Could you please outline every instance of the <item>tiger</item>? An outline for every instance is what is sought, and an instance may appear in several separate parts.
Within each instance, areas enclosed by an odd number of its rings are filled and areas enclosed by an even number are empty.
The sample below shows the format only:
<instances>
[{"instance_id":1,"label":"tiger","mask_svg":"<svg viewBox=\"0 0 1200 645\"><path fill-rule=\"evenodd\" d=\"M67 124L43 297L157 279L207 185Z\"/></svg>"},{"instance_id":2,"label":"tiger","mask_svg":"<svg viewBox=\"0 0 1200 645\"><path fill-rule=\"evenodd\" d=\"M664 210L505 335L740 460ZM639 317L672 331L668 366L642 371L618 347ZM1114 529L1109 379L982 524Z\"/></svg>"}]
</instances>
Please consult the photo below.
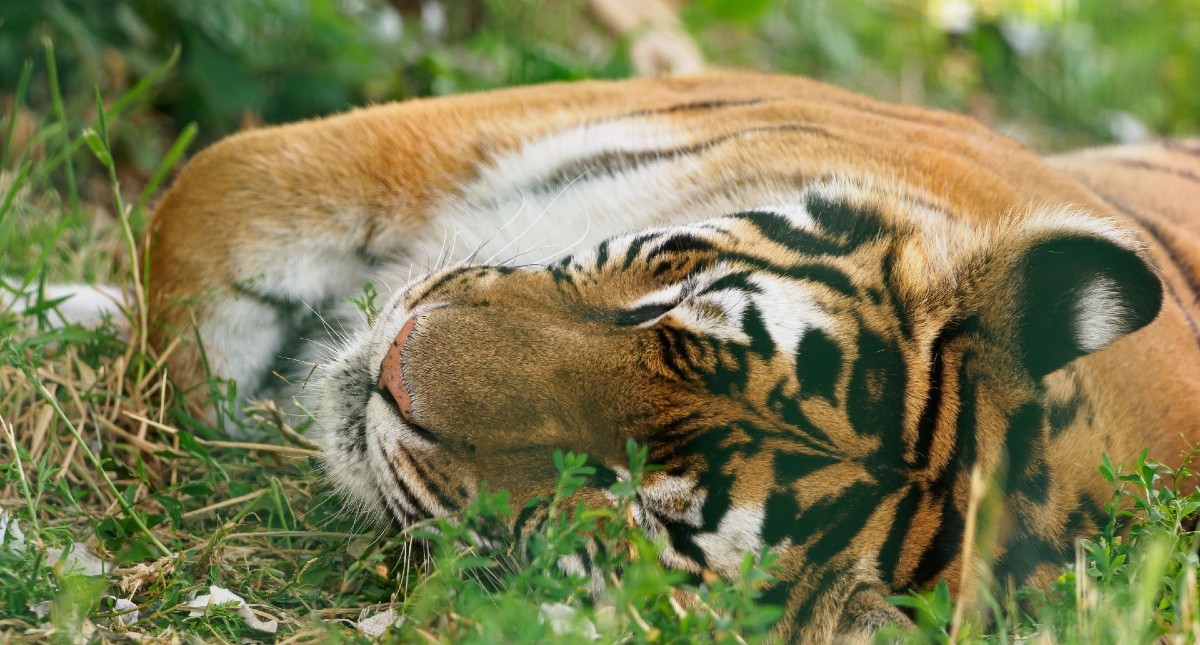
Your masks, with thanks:
<instances>
[{"instance_id":1,"label":"tiger","mask_svg":"<svg viewBox=\"0 0 1200 645\"><path fill-rule=\"evenodd\" d=\"M585 453L609 481L628 478L627 441L644 445L656 469L644 476L631 512L639 526L663 544L662 561L671 568L735 579L746 554L773 553L779 569L763 600L784 607L778 637L803 643L868 638L882 627L912 622L886 598L946 581L955 597L970 603L986 586L1048 585L1074 555L1074 540L1103 526L1110 488L1096 473L1102 454L1126 461L1142 450L1177 463L1200 436L1200 245L1200 139L1108 147L1044 157L962 115L879 101L801 77L723 70L681 77L559 83L378 105L316 120L246 131L220 141L189 161L155 208L147 237L150 313L173 380L194 393L213 375L234 380L244 395L301 390L318 428L324 471L354 509L398 529L459 512L483 486L510 491L513 508L554 489L553 449ZM989 571L972 561L970 536L981 481L999 503ZM366 282L387 296L367 320L349 303ZM589 503L610 503L595 484L578 493ZM311 368L285 369L298 356L318 365Z\"/></svg>"}]
</instances>

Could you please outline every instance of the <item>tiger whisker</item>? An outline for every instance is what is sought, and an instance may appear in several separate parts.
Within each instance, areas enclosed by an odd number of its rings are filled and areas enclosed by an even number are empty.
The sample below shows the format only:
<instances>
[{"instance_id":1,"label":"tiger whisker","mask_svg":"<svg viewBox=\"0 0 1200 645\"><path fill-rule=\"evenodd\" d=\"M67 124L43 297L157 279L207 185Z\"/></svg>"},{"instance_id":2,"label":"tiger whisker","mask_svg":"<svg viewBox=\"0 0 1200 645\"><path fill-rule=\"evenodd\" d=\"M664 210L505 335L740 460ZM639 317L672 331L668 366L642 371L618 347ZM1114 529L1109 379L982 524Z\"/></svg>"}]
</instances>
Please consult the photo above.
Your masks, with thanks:
<instances>
[{"instance_id":1,"label":"tiger whisker","mask_svg":"<svg viewBox=\"0 0 1200 645\"><path fill-rule=\"evenodd\" d=\"M565 246L556 253L536 262L539 264L546 264L581 244L587 239L590 234L592 223L592 218L590 209L585 202L584 207L584 214L586 223L585 230L575 242Z\"/></svg>"},{"instance_id":2,"label":"tiger whisker","mask_svg":"<svg viewBox=\"0 0 1200 645\"><path fill-rule=\"evenodd\" d=\"M547 214L554 205L577 181L590 173L590 168L580 173L561 189L534 220L530 222L522 232L513 240L499 249L490 257L483 264L490 264L497 256L523 237L527 233Z\"/></svg>"}]
</instances>

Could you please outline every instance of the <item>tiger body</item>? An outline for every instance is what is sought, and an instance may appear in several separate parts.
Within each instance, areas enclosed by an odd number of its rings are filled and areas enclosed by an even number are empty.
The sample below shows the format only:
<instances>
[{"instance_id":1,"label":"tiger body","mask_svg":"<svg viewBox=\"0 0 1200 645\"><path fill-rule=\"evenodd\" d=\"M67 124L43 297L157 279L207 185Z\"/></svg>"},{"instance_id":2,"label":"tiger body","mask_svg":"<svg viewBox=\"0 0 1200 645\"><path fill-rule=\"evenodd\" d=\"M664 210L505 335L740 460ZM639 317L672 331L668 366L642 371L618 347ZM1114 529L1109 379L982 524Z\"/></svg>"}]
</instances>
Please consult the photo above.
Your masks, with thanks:
<instances>
[{"instance_id":1,"label":"tiger body","mask_svg":"<svg viewBox=\"0 0 1200 645\"><path fill-rule=\"evenodd\" d=\"M1047 583L1073 554L1075 537L1097 530L1110 489L1095 473L1102 452L1127 461L1142 449L1175 460L1200 437L1200 356L1197 327L1200 146L1195 142L1087 151L1045 159L961 116L881 103L809 80L747 73L716 73L683 78L550 85L373 107L326 119L238 134L191 160L157 208L149 238L151 312L176 383L193 386L204 379L204 362L245 391L268 391L279 355L301 356L315 320L334 318L367 279L395 290L368 329L354 329L311 384L327 472L359 509L402 526L461 508L483 481L521 501L550 489L554 447L588 453L603 473L622 478L627 438L645 443L662 470L647 475L634 514L647 531L665 540L667 565L735 577L744 554L771 547L783 569L768 598L787 608L780 634L805 641L860 635L905 617L884 598L945 579L965 599L989 580L964 555L973 477L998 488L1001 505L991 578L1003 584ZM194 326L205 343L205 354L187 340ZM583 494L603 504L600 488Z\"/></svg>"}]
</instances>

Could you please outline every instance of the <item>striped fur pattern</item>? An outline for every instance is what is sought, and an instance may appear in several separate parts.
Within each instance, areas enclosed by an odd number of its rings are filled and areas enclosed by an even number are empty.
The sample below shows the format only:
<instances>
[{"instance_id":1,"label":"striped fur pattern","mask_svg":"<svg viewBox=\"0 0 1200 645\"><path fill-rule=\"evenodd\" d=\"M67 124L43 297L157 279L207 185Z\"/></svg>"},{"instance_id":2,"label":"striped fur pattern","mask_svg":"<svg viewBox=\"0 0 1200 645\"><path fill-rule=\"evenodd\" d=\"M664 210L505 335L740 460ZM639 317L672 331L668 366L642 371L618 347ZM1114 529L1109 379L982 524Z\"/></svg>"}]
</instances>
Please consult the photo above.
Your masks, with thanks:
<instances>
[{"instance_id":1,"label":"striped fur pattern","mask_svg":"<svg viewBox=\"0 0 1200 645\"><path fill-rule=\"evenodd\" d=\"M769 547L784 569L769 598L787 608L780 636L806 641L869 636L880 625L909 620L884 598L945 579L966 600L986 584L1046 583L1073 553L1073 539L1096 528L1106 492L1093 471L1102 450L1125 459L1144 446L1169 459L1197 439L1196 271L1186 261L1196 223L1186 212L1200 195L1194 144L1080 153L1044 161L961 117L878 103L801 79L725 73L686 78L553 86L379 107L326 120L237 135L195 158L156 212L151 242L152 298L166 343L172 329L198 328L211 364L246 387L264 389L279 354L304 355L303 342L322 319L350 326L340 303L368 278L394 290L370 327L348 330L307 391L321 427L326 470L354 508L399 526L456 512L484 483L513 491L515 504L550 489L553 448L588 452L606 480L622 478L626 439L643 441L662 470L646 476L634 517L664 542L669 566L733 577L744 554ZM990 574L963 558L973 475L991 483L1000 502ZM178 343L169 359L181 384L198 381L196 348ZM1158 181L1179 189L1179 201L1149 188ZM602 484L583 496L604 503ZM410 262L433 269L413 276Z\"/></svg>"}]
</instances>

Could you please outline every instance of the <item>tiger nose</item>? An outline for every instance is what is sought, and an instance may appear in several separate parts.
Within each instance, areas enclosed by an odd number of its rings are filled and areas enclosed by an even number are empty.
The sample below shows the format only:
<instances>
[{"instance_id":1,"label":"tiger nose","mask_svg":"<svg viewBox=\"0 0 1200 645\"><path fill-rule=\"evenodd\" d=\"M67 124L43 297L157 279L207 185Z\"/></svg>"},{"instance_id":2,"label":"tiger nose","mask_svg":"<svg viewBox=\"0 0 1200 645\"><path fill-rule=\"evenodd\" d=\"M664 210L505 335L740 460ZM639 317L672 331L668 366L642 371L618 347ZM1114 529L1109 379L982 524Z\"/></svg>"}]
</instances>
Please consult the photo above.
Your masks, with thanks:
<instances>
[{"instance_id":1,"label":"tiger nose","mask_svg":"<svg viewBox=\"0 0 1200 645\"><path fill-rule=\"evenodd\" d=\"M413 405L411 396L404 384L402 361L402 353L404 346L416 324L416 317L412 317L405 323L387 351L380 367L380 378L378 384L379 389L389 395L395 403L402 418L407 422L412 422Z\"/></svg>"}]
</instances>

